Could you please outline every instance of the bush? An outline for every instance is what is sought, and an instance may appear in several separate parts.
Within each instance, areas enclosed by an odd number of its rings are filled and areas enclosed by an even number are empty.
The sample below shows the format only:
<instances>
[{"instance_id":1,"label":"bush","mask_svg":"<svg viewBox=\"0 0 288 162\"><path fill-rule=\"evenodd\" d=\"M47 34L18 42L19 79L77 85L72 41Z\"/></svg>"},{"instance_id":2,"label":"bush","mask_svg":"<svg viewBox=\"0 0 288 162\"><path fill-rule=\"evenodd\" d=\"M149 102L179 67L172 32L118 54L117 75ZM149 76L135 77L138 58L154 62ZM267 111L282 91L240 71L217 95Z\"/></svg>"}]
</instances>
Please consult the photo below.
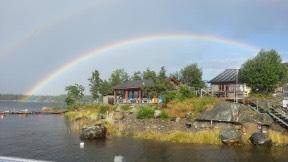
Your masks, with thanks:
<instances>
[{"instance_id":1,"label":"bush","mask_svg":"<svg viewBox=\"0 0 288 162\"><path fill-rule=\"evenodd\" d=\"M137 113L137 118L140 119L153 118L154 116L154 108L148 107L140 107L139 111Z\"/></svg>"},{"instance_id":2,"label":"bush","mask_svg":"<svg viewBox=\"0 0 288 162\"><path fill-rule=\"evenodd\" d=\"M163 94L164 99L163 102L166 103L167 103L176 98L177 94L177 92L175 91L171 91L169 92L165 92L167 93Z\"/></svg>"},{"instance_id":3,"label":"bush","mask_svg":"<svg viewBox=\"0 0 288 162\"><path fill-rule=\"evenodd\" d=\"M177 98L180 100L182 100L193 97L194 96L192 92L189 87L190 86L185 85L181 85L179 89L178 96Z\"/></svg>"}]
</instances>

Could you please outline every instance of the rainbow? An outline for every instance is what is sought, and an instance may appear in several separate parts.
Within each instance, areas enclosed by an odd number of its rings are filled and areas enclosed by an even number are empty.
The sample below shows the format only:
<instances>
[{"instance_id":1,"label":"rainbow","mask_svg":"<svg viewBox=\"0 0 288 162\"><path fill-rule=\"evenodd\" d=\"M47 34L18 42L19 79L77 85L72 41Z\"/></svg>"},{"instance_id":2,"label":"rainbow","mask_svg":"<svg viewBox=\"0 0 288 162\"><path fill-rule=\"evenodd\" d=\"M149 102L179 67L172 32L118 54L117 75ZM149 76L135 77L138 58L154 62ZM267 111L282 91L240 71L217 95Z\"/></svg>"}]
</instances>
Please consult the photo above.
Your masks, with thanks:
<instances>
[{"instance_id":1,"label":"rainbow","mask_svg":"<svg viewBox=\"0 0 288 162\"><path fill-rule=\"evenodd\" d=\"M43 88L50 82L57 78L59 76L63 74L69 69L78 65L81 63L93 58L99 55L104 54L109 51L112 50L125 47L132 45L145 43L153 41L170 40L184 39L193 40L205 41L219 43L228 45L235 46L250 50L255 51L259 50L259 48L254 46L239 42L234 40L228 39L222 37L210 35L205 35L186 33L179 33L177 34L163 34L151 35L140 37L132 38L112 43L99 48L97 48L88 52L81 54L80 57L79 57L68 62L56 70L49 74L43 79L40 81L33 87L24 94L29 95L33 95Z\"/></svg>"}]
</instances>

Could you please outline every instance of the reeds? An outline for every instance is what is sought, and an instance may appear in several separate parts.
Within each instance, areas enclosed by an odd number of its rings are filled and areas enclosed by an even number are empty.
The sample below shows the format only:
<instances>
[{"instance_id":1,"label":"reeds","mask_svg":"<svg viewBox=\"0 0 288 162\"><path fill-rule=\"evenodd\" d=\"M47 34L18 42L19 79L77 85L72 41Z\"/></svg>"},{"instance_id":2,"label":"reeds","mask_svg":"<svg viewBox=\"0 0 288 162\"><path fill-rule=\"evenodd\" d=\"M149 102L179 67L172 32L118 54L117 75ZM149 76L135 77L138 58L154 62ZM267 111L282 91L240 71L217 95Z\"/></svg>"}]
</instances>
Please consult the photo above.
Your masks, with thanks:
<instances>
[{"instance_id":1,"label":"reeds","mask_svg":"<svg viewBox=\"0 0 288 162\"><path fill-rule=\"evenodd\" d=\"M217 129L212 129L210 130L205 130L194 132L182 132L178 131L167 133L151 132L153 131L141 132L137 133L134 137L141 139L147 139L161 141L165 142L184 143L204 144L211 144L220 145L221 143L221 141L219 137L220 133L221 132Z\"/></svg>"}]
</instances>

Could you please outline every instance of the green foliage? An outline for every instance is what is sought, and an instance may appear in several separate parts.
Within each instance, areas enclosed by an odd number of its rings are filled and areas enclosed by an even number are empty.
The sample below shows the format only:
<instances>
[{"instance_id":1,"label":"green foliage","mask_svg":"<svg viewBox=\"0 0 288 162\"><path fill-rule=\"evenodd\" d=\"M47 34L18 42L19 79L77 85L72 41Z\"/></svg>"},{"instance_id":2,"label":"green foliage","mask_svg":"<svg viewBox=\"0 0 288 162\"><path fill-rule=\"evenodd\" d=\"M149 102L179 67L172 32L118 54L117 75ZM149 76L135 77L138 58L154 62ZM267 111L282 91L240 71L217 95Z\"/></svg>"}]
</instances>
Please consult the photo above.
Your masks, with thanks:
<instances>
[{"instance_id":1,"label":"green foliage","mask_svg":"<svg viewBox=\"0 0 288 162\"><path fill-rule=\"evenodd\" d=\"M170 77L173 78L178 79L176 80L181 80L182 78L181 73L176 71L176 72L170 74Z\"/></svg>"},{"instance_id":2,"label":"green foliage","mask_svg":"<svg viewBox=\"0 0 288 162\"><path fill-rule=\"evenodd\" d=\"M65 102L68 107L73 107L71 106L75 105L75 101L71 96L67 96L65 100Z\"/></svg>"},{"instance_id":3,"label":"green foliage","mask_svg":"<svg viewBox=\"0 0 288 162\"><path fill-rule=\"evenodd\" d=\"M129 76L127 72L126 73L124 69L117 69L113 71L109 80L110 80L110 82L111 86L115 86L124 82L128 80L129 80Z\"/></svg>"},{"instance_id":4,"label":"green foliage","mask_svg":"<svg viewBox=\"0 0 288 162\"><path fill-rule=\"evenodd\" d=\"M65 100L65 101L68 107L69 106L74 106L74 107L78 104L80 104L80 102L84 95L84 86L78 84L74 84L74 85L67 86L65 89L67 92L67 96Z\"/></svg>"},{"instance_id":5,"label":"green foliage","mask_svg":"<svg viewBox=\"0 0 288 162\"><path fill-rule=\"evenodd\" d=\"M159 80L165 80L167 78L166 75L166 70L164 66L162 66L159 72L158 77Z\"/></svg>"},{"instance_id":6,"label":"green foliage","mask_svg":"<svg viewBox=\"0 0 288 162\"><path fill-rule=\"evenodd\" d=\"M99 91L102 95L106 95L112 93L112 89L111 85L108 81L104 80L103 80L100 87Z\"/></svg>"},{"instance_id":7,"label":"green foliage","mask_svg":"<svg viewBox=\"0 0 288 162\"><path fill-rule=\"evenodd\" d=\"M182 101L189 98L195 97L195 94L191 91L190 87L184 84L179 87L179 89L171 91L168 91L163 94L164 99L164 103L167 103L173 100L177 100Z\"/></svg>"},{"instance_id":8,"label":"green foliage","mask_svg":"<svg viewBox=\"0 0 288 162\"><path fill-rule=\"evenodd\" d=\"M137 119L142 119L153 118L154 116L154 108L148 107L140 107L139 111L137 113Z\"/></svg>"},{"instance_id":9,"label":"green foliage","mask_svg":"<svg viewBox=\"0 0 288 162\"><path fill-rule=\"evenodd\" d=\"M149 96L158 96L163 95L169 91L174 90L174 87L172 83L168 80L167 79L166 74L166 70L164 66L162 66L159 72L158 76L157 77L155 71L151 71L148 67L147 69L144 73L144 78L149 79L154 81L154 86L152 87L144 87L146 91L150 92L149 93Z\"/></svg>"},{"instance_id":10,"label":"green foliage","mask_svg":"<svg viewBox=\"0 0 288 162\"><path fill-rule=\"evenodd\" d=\"M148 67L146 70L146 71L143 72L143 79L151 80L155 81L157 78L156 72L152 70L151 71Z\"/></svg>"},{"instance_id":11,"label":"green foliage","mask_svg":"<svg viewBox=\"0 0 288 162\"><path fill-rule=\"evenodd\" d=\"M171 100L176 99L177 95L177 91L169 91L163 94L164 101L162 102L167 103L171 101Z\"/></svg>"},{"instance_id":12,"label":"green foliage","mask_svg":"<svg viewBox=\"0 0 288 162\"><path fill-rule=\"evenodd\" d=\"M190 64L185 67L180 71L181 75L181 81L185 84L186 84L191 87L199 88L203 88L205 85L203 81L202 80L202 72L198 66L197 64Z\"/></svg>"},{"instance_id":13,"label":"green foliage","mask_svg":"<svg viewBox=\"0 0 288 162\"><path fill-rule=\"evenodd\" d=\"M177 99L182 100L193 97L194 96L192 91L191 90L189 86L185 85L181 85L178 91L177 98Z\"/></svg>"},{"instance_id":14,"label":"green foliage","mask_svg":"<svg viewBox=\"0 0 288 162\"><path fill-rule=\"evenodd\" d=\"M256 93L266 93L268 94L273 92L276 87L280 84L285 81L287 81L288 76L287 73L287 68L286 66L282 64L282 60L280 56L275 50L271 50L267 51L261 50L257 55L256 57L245 62L242 66L239 72L240 80L245 83L252 88L252 91Z\"/></svg>"},{"instance_id":15,"label":"green foliage","mask_svg":"<svg viewBox=\"0 0 288 162\"><path fill-rule=\"evenodd\" d=\"M101 87L102 81L100 77L99 71L97 70L95 70L92 74L91 78L87 79L91 82L89 83L90 89L90 91L92 95L92 98L95 100L99 98L100 89Z\"/></svg>"},{"instance_id":16,"label":"green foliage","mask_svg":"<svg viewBox=\"0 0 288 162\"><path fill-rule=\"evenodd\" d=\"M136 71L136 73L135 71L131 77L131 80L141 80L142 78L142 73L140 71Z\"/></svg>"}]
</instances>

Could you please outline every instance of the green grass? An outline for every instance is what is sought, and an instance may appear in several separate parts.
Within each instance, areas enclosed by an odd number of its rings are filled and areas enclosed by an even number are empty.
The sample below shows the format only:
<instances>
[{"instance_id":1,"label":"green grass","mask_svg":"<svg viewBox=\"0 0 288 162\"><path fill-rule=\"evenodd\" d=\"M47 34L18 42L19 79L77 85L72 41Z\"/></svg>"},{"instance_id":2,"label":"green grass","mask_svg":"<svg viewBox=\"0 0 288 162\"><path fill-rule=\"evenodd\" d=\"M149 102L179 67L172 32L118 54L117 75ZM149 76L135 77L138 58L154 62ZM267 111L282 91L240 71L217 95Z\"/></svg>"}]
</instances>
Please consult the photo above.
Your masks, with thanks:
<instances>
[{"instance_id":1,"label":"green grass","mask_svg":"<svg viewBox=\"0 0 288 162\"><path fill-rule=\"evenodd\" d=\"M137 119L142 119L153 118L154 116L154 108L150 107L146 107L142 106L143 107L140 107L138 111L136 117L137 115Z\"/></svg>"}]
</instances>

